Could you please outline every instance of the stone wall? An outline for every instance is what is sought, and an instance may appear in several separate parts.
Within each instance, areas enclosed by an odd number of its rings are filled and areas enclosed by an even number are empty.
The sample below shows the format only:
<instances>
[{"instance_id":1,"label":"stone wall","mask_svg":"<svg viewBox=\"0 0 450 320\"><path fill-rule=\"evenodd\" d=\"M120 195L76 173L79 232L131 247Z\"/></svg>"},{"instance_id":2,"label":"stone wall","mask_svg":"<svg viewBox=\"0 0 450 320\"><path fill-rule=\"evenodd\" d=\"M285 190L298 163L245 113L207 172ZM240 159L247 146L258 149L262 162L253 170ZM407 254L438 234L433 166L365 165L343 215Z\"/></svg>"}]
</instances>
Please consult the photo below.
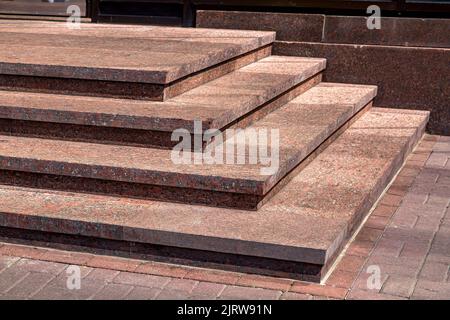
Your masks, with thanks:
<instances>
[{"instance_id":1,"label":"stone wall","mask_svg":"<svg viewBox=\"0 0 450 320\"><path fill-rule=\"evenodd\" d=\"M274 46L274 55L290 55L327 58L328 62L324 80L330 82L342 82L379 85L379 92L374 104L378 106L413 109L431 110L428 132L436 134L450 135L450 19L387 18L381 18L381 30L369 30L366 25L366 17L331 16L315 14L277 13L265 13L222 11L197 11L197 27L261 30L270 30L277 31L277 41Z\"/></svg>"}]
</instances>

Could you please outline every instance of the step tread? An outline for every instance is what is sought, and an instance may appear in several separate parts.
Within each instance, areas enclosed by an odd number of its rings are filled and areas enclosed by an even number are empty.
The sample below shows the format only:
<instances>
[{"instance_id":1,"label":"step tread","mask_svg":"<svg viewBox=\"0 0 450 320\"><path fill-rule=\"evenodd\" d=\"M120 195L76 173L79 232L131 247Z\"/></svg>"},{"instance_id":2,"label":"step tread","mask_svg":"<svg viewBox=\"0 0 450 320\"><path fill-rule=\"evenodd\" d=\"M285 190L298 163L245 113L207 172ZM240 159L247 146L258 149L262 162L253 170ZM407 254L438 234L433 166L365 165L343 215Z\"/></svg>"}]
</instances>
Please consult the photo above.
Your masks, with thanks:
<instances>
[{"instance_id":1,"label":"step tread","mask_svg":"<svg viewBox=\"0 0 450 320\"><path fill-rule=\"evenodd\" d=\"M348 234L360 215L365 214L401 165L404 157L421 136L428 117L428 112L373 108L360 118L257 212L178 204L103 196L0 186L0 224L5 226L99 237L158 244L228 253L232 253L319 264L325 264Z\"/></svg>"},{"instance_id":2,"label":"step tread","mask_svg":"<svg viewBox=\"0 0 450 320\"><path fill-rule=\"evenodd\" d=\"M275 40L275 32L216 30L193 28L93 24L85 25L80 29L68 29L65 22L26 21L0 21L0 43L8 43L8 50L0 50L0 69L3 74L71 78L113 81L123 81L165 84L270 44Z\"/></svg>"},{"instance_id":3,"label":"step tread","mask_svg":"<svg viewBox=\"0 0 450 320\"><path fill-rule=\"evenodd\" d=\"M0 136L0 168L14 170L75 176L111 180L209 190L264 195L282 178L335 131L372 100L376 94L376 86L324 83L316 86L297 97L289 103L269 114L248 128L279 129L280 145L278 170L266 175L261 175L261 168L269 166L264 164L219 164L175 164L171 157L172 150L121 146L9 136Z\"/></svg>"},{"instance_id":4,"label":"step tread","mask_svg":"<svg viewBox=\"0 0 450 320\"><path fill-rule=\"evenodd\" d=\"M176 97L163 102L63 95L42 93L20 92L0 90L0 116L4 118L87 125L163 131L172 131L178 128L184 128L192 130L194 119L203 120L205 128L222 128L233 121L323 70L326 63L326 59L292 57L270 56L182 94Z\"/></svg>"}]
</instances>

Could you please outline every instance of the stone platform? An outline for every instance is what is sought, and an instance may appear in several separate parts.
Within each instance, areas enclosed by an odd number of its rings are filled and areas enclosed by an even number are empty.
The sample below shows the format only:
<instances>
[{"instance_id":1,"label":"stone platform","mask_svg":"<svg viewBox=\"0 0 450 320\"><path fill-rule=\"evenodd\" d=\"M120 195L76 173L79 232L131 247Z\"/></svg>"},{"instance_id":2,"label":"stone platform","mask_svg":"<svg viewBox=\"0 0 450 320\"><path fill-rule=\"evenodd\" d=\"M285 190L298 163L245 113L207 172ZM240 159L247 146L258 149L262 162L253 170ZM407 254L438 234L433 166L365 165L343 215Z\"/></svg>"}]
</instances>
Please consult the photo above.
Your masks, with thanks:
<instances>
[{"instance_id":1,"label":"stone platform","mask_svg":"<svg viewBox=\"0 0 450 320\"><path fill-rule=\"evenodd\" d=\"M67 28L64 23L2 20L0 24L0 43L8 45L8 50L2 50L0 56L2 75L0 79L0 87L17 90L38 90L44 92L76 93L86 95L118 96L154 100L164 100L244 66L270 54L270 45L274 40L275 34L271 32L233 31L218 31L178 28L126 26L114 26L91 24L75 30Z\"/></svg>"},{"instance_id":2,"label":"stone platform","mask_svg":"<svg viewBox=\"0 0 450 320\"><path fill-rule=\"evenodd\" d=\"M423 134L428 118L428 112L370 109L377 90L375 86L321 82L326 60L313 58L268 56L275 33L129 26L90 25L74 31L57 22L0 22L0 41L11 45L0 56L0 125L0 232L6 237L18 237L117 249L126 248L158 259L166 255L185 263L314 281L320 281ZM176 164L172 160L169 140L172 130L182 128L195 137L208 129L275 129L279 131L279 166L269 175L261 174L262 164ZM202 120L206 126L198 133L192 129L194 120ZM71 50L71 41L80 41L79 49ZM206 151L201 147L191 158Z\"/></svg>"}]
</instances>

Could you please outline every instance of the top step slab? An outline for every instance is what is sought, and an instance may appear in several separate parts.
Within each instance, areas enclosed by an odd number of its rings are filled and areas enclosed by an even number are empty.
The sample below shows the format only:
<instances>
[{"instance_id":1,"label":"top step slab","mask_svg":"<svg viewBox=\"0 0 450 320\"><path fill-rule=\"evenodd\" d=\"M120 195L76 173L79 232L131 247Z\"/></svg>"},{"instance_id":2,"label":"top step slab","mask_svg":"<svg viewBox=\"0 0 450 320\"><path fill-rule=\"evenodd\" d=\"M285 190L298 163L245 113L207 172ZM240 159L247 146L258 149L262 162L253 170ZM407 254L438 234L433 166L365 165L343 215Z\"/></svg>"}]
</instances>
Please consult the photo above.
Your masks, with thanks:
<instances>
[{"instance_id":1,"label":"top step slab","mask_svg":"<svg viewBox=\"0 0 450 320\"><path fill-rule=\"evenodd\" d=\"M235 61L225 69L205 78L203 83L252 62L271 53L267 48L275 39L275 32L239 31L147 26L107 25L97 24L87 25L83 24L80 29L69 29L65 23L55 22L34 22L0 21L0 42L7 50L0 51L0 75L72 79L98 81L150 84L164 86L231 60L251 54L244 62ZM161 100L165 97L154 98L150 100ZM203 82L197 78L196 83ZM77 87L71 91L77 92Z\"/></svg>"}]
</instances>

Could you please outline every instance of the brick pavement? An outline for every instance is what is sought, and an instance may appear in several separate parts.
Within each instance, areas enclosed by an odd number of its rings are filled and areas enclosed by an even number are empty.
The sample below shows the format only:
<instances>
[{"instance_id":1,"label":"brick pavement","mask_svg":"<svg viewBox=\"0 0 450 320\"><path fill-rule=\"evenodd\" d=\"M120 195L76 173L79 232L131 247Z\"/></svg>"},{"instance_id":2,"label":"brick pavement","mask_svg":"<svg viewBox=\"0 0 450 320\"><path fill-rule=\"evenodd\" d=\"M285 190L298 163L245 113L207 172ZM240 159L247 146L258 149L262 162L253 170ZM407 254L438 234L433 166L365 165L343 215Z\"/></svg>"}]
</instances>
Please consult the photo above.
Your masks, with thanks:
<instances>
[{"instance_id":1,"label":"brick pavement","mask_svg":"<svg viewBox=\"0 0 450 320\"><path fill-rule=\"evenodd\" d=\"M407 299L450 299L450 138L427 135L408 160L406 164L355 237L323 285L290 280L151 262L80 252L76 252L13 244L4 242L0 243L0 299L247 299ZM69 290L67 284L73 264L80 267L81 288Z\"/></svg>"}]
</instances>

